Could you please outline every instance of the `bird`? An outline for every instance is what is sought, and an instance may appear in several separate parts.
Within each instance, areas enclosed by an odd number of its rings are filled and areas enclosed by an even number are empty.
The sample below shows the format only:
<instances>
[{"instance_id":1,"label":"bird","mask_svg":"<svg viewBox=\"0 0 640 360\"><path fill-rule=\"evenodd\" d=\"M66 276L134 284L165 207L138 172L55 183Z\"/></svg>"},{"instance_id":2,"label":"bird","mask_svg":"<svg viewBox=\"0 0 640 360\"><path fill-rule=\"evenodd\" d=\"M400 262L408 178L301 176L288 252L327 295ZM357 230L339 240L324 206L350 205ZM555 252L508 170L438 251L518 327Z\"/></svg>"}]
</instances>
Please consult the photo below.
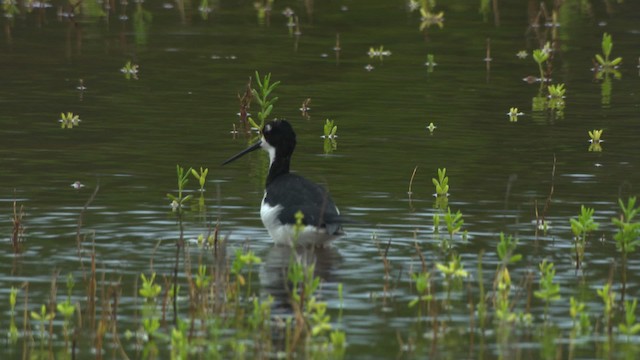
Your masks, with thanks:
<instances>
[{"instance_id":1,"label":"bird","mask_svg":"<svg viewBox=\"0 0 640 360\"><path fill-rule=\"evenodd\" d=\"M290 172L290 162L296 146L296 135L290 123L285 120L274 120L265 124L260 131L261 138L257 142L223 162L223 166L249 153L259 149L266 151L269 156L269 169L260 211L261 220L276 245L324 247L334 240L344 235L342 224L348 222L340 213L329 193L325 188L297 174ZM303 228L296 231L296 215L299 211L303 214L302 222Z\"/></svg>"}]
</instances>

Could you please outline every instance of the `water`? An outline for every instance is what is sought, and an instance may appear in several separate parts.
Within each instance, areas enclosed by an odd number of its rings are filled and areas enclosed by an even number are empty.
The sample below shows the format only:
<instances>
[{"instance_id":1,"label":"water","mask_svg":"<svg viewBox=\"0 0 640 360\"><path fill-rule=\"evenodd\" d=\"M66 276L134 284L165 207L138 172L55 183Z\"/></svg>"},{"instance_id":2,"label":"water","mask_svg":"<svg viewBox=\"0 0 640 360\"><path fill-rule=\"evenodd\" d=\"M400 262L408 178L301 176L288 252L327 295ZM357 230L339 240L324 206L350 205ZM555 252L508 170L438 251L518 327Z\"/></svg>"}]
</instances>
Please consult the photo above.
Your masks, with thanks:
<instances>
[{"instance_id":1,"label":"water","mask_svg":"<svg viewBox=\"0 0 640 360\"><path fill-rule=\"evenodd\" d=\"M404 2L371 4L359 1L315 4L312 23L299 2L275 3L270 26L259 26L251 3L225 1L216 3L208 21L200 18L192 4L183 17L177 7L158 2L143 4L151 16L144 25L135 19L136 7L117 5L106 18L89 16L95 8L87 8L76 24L56 16L56 7L19 13L13 20L6 19L0 59L2 146L0 152L2 217L11 218L13 200L25 206L25 252L15 257L9 244L12 224L6 220L0 292L3 330L9 325L8 290L29 282L29 311L48 303L52 273L59 272L58 302L63 298L65 274L71 272L79 283L73 298L83 302L81 281L88 271L91 248L95 247L99 278L122 284L119 330L137 331L139 273L153 269L165 278L172 274L178 228L165 193L176 193L175 165L210 168L204 196L206 213L192 213L185 220L185 238L193 240L218 220L222 236L228 236L229 254L248 246L265 261L253 282L262 295L272 291L285 255L273 248L258 214L266 162L263 154L254 154L223 168L219 164L247 143L230 135L239 107L237 98L256 69L280 82L274 116L292 121L299 137L292 169L328 186L341 211L363 222L348 227L348 235L320 257L318 272L324 279L320 296L327 301L334 326L347 332L347 358L391 358L410 348L418 354L438 354L444 358L542 358L561 353L582 359L638 354L637 339L614 334L612 349L603 331L603 304L595 292L611 279L618 295L615 324L622 322L620 254L615 251L613 217L618 215L617 199L635 195L640 175L636 147L638 106L638 4L627 2L605 9L598 3L568 1L560 8L552 75L553 83L564 83L567 90L563 119L531 110L539 86L521 80L539 73L530 53L551 38L552 28L528 29L528 19L537 13L538 2L501 4L499 28L478 13L478 3L461 1L438 4L445 13L444 27L419 32L419 14L407 12ZM439 304L437 342L432 334L433 313L422 318L407 304L417 296L410 274L421 269L416 242L430 268L438 304L446 300L445 281L433 264L448 262L433 231L433 184L438 168L446 168L451 184L449 206L462 212L468 242L455 235L454 246L470 276L451 296L451 307ZM478 306L478 253L484 251L482 276L486 292L490 292L498 261L495 251L500 231L518 237L524 260L511 268L513 311L533 314L533 326L516 325L506 341L492 320L482 333L477 317L470 317L469 298ZM594 208L600 228L589 237L583 271L575 272L574 247L569 219L578 215L581 203ZM621 79L612 79L609 97L591 70L604 31L613 34L613 57L622 56ZM550 304L551 324L544 324L544 302L526 295L539 288L538 264L544 258L554 262L563 300ZM595 331L578 341L570 340L569 297L585 302ZM327 156L323 151L322 128L326 117L338 124L337 150ZM282 11L287 5L300 15L301 37L290 36ZM589 152L587 130L604 129L603 152ZM97 186L99 192L84 213L81 232L84 243L80 262L76 240L79 214ZM80 114L81 124L73 129L60 129L60 112ZM540 215L549 196L548 231L535 230L536 206ZM120 70L128 60L139 65L139 80L126 80ZM370 46L392 51L383 61L366 56ZM629 275L625 298L638 297L638 282ZM526 114L511 124L506 114L514 106ZM339 321L338 283L344 284L344 307ZM310 97L310 119L304 119L298 109ZM23 348L12 344L2 352L15 358ZM628 274L638 271L635 254L629 256ZM135 342L123 340L124 349L135 358ZM490 71L485 64L487 38L491 38ZM429 73L425 64L429 52L438 65ZM418 166L410 199L407 193L412 172ZM188 188L198 198L197 181L191 178ZM388 275L381 255L388 245ZM522 61L514 55L522 49L530 54ZM78 191L69 186L77 180L86 186ZM340 33L339 59L333 50ZM431 121L437 126L432 135L426 128ZM80 355L91 357L88 344ZM85 91L76 90L82 78Z\"/></svg>"}]
</instances>

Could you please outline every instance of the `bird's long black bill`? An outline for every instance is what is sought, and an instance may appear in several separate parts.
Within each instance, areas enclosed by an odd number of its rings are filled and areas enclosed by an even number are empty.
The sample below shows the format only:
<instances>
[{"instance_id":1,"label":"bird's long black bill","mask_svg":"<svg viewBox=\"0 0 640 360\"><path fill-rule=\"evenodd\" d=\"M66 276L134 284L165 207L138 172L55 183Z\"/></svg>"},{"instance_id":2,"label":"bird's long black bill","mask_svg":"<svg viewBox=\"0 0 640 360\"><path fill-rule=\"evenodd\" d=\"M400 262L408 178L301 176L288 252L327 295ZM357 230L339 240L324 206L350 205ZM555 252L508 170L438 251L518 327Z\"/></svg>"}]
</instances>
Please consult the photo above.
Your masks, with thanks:
<instances>
[{"instance_id":1,"label":"bird's long black bill","mask_svg":"<svg viewBox=\"0 0 640 360\"><path fill-rule=\"evenodd\" d=\"M223 162L222 165L225 165L241 157L246 154L256 150L260 148L261 146L262 141L258 141L258 142L254 144L242 151Z\"/></svg>"}]
</instances>

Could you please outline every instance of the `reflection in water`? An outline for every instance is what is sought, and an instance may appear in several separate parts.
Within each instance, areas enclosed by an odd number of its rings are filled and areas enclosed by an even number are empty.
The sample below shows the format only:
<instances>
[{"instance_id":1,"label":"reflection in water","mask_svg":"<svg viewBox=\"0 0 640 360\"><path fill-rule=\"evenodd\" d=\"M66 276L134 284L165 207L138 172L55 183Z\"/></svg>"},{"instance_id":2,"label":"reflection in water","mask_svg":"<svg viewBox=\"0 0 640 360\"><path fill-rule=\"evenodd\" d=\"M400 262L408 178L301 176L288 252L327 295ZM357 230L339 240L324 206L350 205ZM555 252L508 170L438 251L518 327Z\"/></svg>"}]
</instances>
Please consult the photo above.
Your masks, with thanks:
<instances>
[{"instance_id":1,"label":"reflection in water","mask_svg":"<svg viewBox=\"0 0 640 360\"><path fill-rule=\"evenodd\" d=\"M315 265L313 277L318 277L324 282L331 282L335 281L335 272L342 261L342 257L335 247L323 247L319 248L309 247L303 247L293 248L289 246L274 245L263 258L264 264L260 271L260 281L262 289L266 292L264 295L271 295L274 299L272 313L291 313L291 283L288 278L289 266L295 261L303 265L305 269L312 265Z\"/></svg>"}]
</instances>

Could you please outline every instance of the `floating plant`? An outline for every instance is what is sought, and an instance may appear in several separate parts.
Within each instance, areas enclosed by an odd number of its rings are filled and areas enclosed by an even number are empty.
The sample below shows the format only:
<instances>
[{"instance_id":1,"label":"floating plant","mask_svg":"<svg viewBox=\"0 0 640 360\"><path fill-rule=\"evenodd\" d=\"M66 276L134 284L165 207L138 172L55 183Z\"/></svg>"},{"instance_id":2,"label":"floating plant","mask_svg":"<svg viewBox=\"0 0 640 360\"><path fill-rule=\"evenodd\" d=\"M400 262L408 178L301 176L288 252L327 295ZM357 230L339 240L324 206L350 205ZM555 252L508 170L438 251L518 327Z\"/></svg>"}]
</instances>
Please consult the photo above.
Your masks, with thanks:
<instances>
[{"instance_id":1,"label":"floating plant","mask_svg":"<svg viewBox=\"0 0 640 360\"><path fill-rule=\"evenodd\" d=\"M432 135L434 131L437 127L438 126L435 126L433 122L430 122L428 126L426 126L426 129L429 130L430 134Z\"/></svg>"}]
</instances>

